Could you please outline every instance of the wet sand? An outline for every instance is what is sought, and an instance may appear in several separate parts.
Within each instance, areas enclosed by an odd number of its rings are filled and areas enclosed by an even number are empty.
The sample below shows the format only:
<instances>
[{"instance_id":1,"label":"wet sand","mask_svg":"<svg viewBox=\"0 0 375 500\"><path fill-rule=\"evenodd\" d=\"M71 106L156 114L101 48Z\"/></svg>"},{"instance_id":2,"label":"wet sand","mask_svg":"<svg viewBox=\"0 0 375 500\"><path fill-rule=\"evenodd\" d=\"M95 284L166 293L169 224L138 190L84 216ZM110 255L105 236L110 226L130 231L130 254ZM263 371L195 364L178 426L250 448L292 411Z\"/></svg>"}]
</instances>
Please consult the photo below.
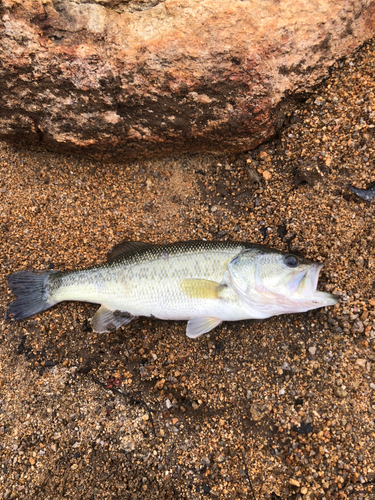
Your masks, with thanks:
<instances>
[{"instance_id":1,"label":"wet sand","mask_svg":"<svg viewBox=\"0 0 375 500\"><path fill-rule=\"evenodd\" d=\"M336 65L329 80L292 114L280 138L248 154L232 156L192 155L136 162L100 163L87 159L19 149L0 143L0 311L2 319L11 297L6 284L6 275L21 269L74 269L105 261L107 251L123 239L160 243L203 238L245 240L291 251L325 263L319 288L341 295L337 306L298 315L280 316L261 322L225 323L196 341L185 337L185 323L140 319L111 334L93 334L87 322L98 307L92 304L63 303L39 315L17 323L0 320L0 455L0 499L206 499L286 499L375 499L375 301L374 204L362 200L349 191L348 184L363 188L375 181L375 41L371 41L349 59Z\"/></svg>"}]
</instances>

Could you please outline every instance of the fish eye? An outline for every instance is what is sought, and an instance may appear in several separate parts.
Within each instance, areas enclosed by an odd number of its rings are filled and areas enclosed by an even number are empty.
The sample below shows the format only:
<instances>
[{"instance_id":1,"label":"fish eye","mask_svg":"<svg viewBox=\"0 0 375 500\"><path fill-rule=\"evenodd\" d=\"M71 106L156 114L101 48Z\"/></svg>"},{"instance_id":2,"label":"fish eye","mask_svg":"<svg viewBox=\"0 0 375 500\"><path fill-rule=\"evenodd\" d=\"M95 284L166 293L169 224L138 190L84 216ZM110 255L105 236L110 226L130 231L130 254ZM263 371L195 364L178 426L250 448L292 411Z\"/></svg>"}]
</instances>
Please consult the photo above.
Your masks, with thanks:
<instances>
[{"instance_id":1,"label":"fish eye","mask_svg":"<svg viewBox=\"0 0 375 500\"><path fill-rule=\"evenodd\" d=\"M284 258L284 262L288 267L293 268L297 267L298 265L298 259L293 255L286 255Z\"/></svg>"}]
</instances>

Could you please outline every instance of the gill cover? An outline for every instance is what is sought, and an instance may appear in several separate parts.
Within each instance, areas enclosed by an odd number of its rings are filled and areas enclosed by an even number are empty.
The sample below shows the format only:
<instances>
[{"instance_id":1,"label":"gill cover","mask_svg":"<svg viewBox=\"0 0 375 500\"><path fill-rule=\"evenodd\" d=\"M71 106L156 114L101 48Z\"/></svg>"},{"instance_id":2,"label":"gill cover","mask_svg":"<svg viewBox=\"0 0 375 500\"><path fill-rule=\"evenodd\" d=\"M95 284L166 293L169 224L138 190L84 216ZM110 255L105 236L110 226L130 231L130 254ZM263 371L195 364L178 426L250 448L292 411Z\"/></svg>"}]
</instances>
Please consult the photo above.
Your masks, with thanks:
<instances>
[{"instance_id":1,"label":"gill cover","mask_svg":"<svg viewBox=\"0 0 375 500\"><path fill-rule=\"evenodd\" d=\"M247 295L248 290L255 287L255 275L257 259L261 258L262 252L258 250L246 249L240 252L235 258L230 261L227 267L229 274L232 287L242 296Z\"/></svg>"}]
</instances>

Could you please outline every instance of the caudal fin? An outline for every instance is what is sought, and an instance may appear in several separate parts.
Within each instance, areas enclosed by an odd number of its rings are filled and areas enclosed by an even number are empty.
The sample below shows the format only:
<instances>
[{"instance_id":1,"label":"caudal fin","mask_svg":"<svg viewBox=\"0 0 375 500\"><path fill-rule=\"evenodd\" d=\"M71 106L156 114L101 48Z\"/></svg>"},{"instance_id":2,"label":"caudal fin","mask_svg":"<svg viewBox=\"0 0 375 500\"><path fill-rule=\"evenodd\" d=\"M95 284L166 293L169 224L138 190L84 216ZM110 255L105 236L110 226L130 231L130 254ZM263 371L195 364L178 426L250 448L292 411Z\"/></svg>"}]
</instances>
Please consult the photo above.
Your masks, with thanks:
<instances>
[{"instance_id":1,"label":"caudal fin","mask_svg":"<svg viewBox=\"0 0 375 500\"><path fill-rule=\"evenodd\" d=\"M18 320L28 317L43 311L54 305L54 302L50 300L48 290L49 276L57 271L36 272L26 271L21 271L8 276L8 285L13 294L17 297L15 300L9 304L6 315L7 320L15 319Z\"/></svg>"}]
</instances>

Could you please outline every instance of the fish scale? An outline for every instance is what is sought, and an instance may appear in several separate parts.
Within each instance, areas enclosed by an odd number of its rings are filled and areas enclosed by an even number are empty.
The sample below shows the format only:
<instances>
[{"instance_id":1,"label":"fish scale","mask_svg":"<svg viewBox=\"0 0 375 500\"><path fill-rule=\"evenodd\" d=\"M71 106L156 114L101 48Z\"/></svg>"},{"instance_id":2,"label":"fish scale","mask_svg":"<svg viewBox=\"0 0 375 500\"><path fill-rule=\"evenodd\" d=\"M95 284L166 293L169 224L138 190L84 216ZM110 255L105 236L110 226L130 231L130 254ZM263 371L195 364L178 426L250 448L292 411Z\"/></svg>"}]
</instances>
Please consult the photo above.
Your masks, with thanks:
<instances>
[{"instance_id":1,"label":"fish scale","mask_svg":"<svg viewBox=\"0 0 375 500\"><path fill-rule=\"evenodd\" d=\"M129 262L128 258L115 260L112 264L117 270L118 279L123 285L123 291L120 298L111 279L108 283L108 298L106 302L102 300L102 304L111 309L115 309L131 311L135 315L155 316L162 319L189 319L192 310L203 312L204 305L199 299L186 296L181 286L182 282L187 279L211 280L220 283L223 278L228 261L242 250L238 245L228 251L208 250L201 246L196 245L192 249L190 245L187 252L182 252L180 248L158 249L154 252L148 251L145 255L137 256ZM162 255L162 250L168 252L168 256Z\"/></svg>"},{"instance_id":2,"label":"fish scale","mask_svg":"<svg viewBox=\"0 0 375 500\"><path fill-rule=\"evenodd\" d=\"M61 301L82 301L102 304L91 321L94 330L100 332L108 331L130 322L134 317L145 316L169 320L188 320L187 333L189 337L196 337L209 331L223 321L231 321L255 318L265 318L273 315L291 312L299 312L336 303L337 299L329 294L315 291L321 265L315 264L301 257L288 254L259 245L243 242L216 242L194 241L159 245L137 242L126 242L114 248L107 263L82 270L62 272L50 271L39 273L23 271L9 275L8 285L17 297L8 307L8 318L22 319L42 311Z\"/></svg>"}]
</instances>

